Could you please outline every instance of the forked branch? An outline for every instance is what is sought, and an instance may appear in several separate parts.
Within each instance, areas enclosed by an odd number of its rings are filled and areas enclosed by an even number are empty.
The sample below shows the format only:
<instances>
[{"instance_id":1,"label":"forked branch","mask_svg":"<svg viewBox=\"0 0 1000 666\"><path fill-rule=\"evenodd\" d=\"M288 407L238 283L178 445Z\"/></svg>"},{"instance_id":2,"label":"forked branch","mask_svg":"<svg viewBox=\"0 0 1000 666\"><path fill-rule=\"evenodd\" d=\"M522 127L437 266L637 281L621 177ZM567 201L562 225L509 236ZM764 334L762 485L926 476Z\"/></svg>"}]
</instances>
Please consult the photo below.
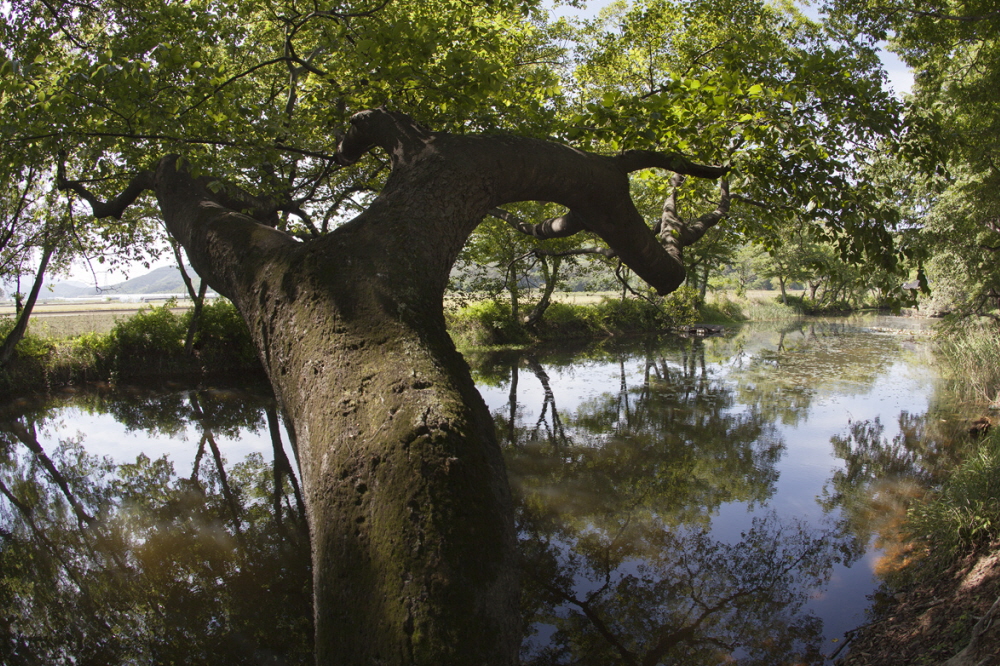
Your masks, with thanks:
<instances>
[{"instance_id":1,"label":"forked branch","mask_svg":"<svg viewBox=\"0 0 1000 666\"><path fill-rule=\"evenodd\" d=\"M80 182L67 180L64 161L60 161L57 167L57 187L62 191L71 191L90 204L94 217L99 218L112 217L119 220L124 212L144 191L153 189L155 184L153 171L142 171L133 177L122 193L113 199L106 202L101 201Z\"/></svg>"},{"instance_id":2,"label":"forked branch","mask_svg":"<svg viewBox=\"0 0 1000 666\"><path fill-rule=\"evenodd\" d=\"M701 239L708 230L719 222L729 212L731 200L728 179L722 178L720 185L720 194L718 206L711 212L703 215L693 221L685 220L679 215L677 208L677 193L685 178L680 174L675 174L671 179L671 191L664 203L660 222L653 228L667 248L675 248L678 252L685 247L689 246Z\"/></svg>"}]
</instances>

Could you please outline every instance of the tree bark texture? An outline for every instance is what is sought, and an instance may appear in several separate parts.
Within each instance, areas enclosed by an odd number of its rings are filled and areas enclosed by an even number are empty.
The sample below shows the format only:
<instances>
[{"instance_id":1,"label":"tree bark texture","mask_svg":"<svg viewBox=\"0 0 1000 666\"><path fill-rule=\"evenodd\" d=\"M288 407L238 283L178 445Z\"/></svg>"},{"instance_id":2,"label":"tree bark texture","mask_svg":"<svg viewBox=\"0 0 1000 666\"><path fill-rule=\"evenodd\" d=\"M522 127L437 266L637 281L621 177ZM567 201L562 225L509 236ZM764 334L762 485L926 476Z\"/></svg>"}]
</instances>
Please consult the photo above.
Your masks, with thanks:
<instances>
[{"instance_id":1,"label":"tree bark texture","mask_svg":"<svg viewBox=\"0 0 1000 666\"><path fill-rule=\"evenodd\" d=\"M458 136L427 131L403 115L377 109L357 114L338 152L338 161L347 166L378 145L391 156L393 170L382 192L365 212L327 235L304 243L272 227L273 208L253 217L235 211L171 157L161 159L151 182L170 233L183 245L194 268L211 287L232 300L246 320L277 397L292 423L311 532L318 664L517 664L521 635L513 510L505 471L492 419L445 327L442 302L449 272L467 238L491 208L528 199L567 205L572 223L602 236L637 273L664 294L683 282L683 269L642 220L629 198L628 170L667 165L706 177L718 177L724 170L694 165L679 156L640 152L605 158L553 143L510 136Z\"/></svg>"}]
</instances>

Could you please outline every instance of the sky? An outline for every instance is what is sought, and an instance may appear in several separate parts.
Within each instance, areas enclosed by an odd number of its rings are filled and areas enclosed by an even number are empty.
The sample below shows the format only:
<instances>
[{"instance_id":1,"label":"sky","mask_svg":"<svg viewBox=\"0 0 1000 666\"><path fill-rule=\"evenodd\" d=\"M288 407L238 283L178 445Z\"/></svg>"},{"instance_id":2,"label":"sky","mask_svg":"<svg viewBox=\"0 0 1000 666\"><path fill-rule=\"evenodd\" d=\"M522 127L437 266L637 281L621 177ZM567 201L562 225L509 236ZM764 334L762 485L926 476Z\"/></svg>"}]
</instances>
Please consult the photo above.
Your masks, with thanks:
<instances>
[{"instance_id":1,"label":"sky","mask_svg":"<svg viewBox=\"0 0 1000 666\"><path fill-rule=\"evenodd\" d=\"M888 78L889 85L896 95L901 96L910 92L913 81L913 73L897 56L883 49L879 52ZM92 284L96 272L98 285L102 287L120 282L126 279L120 270L110 271L95 262L93 266L94 273L86 265L74 265L68 279L80 281ZM551 12L557 16L575 16L585 18L595 17L601 9L609 4L613 0L591 0L583 10L565 5L554 8ZM152 264L153 269L174 264L169 252L165 252L162 259ZM819 19L819 11L814 7L800 3L800 7L807 16L814 19ZM127 271L130 278L145 274L147 269L137 265Z\"/></svg>"}]
</instances>

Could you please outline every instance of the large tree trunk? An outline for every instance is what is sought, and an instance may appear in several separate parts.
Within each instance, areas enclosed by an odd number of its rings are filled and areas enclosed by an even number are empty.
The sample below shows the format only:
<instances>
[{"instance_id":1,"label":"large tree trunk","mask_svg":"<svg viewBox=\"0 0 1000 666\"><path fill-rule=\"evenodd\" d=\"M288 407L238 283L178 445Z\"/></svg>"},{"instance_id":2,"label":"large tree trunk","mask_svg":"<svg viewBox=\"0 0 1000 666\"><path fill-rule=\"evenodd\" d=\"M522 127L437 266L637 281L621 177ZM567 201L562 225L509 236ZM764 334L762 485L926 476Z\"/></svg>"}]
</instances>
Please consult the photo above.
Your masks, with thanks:
<instances>
[{"instance_id":1,"label":"large tree trunk","mask_svg":"<svg viewBox=\"0 0 1000 666\"><path fill-rule=\"evenodd\" d=\"M413 212L433 208L433 194L416 186L397 202L379 201L361 218L318 241L303 243L212 204L199 185L166 161L158 172L157 195L172 233L183 242L196 269L215 289L231 298L246 319L279 400L295 428L313 551L318 664L514 664L520 635L512 508L503 463L489 414L445 328L441 299L447 275L440 268L455 257L437 255L442 229Z\"/></svg>"},{"instance_id":2,"label":"large tree trunk","mask_svg":"<svg viewBox=\"0 0 1000 666\"><path fill-rule=\"evenodd\" d=\"M685 279L675 234L661 244L631 203L627 173L641 168L664 167L713 178L725 170L697 166L678 156L634 151L613 158L590 155L558 144L514 137L466 137L428 132L400 114L379 110L357 114L337 154L342 164L353 163L376 144L391 156L394 170L380 195L363 214L322 238L303 243L273 228L274 212L241 195L233 205L167 158L113 202L99 203L80 184L64 180L59 184L91 201L96 214L118 215L144 187L154 189L170 233L183 245L195 269L215 290L231 299L246 320L280 404L289 417L301 471L313 551L317 664L515 664L520 643L519 596L512 503L492 420L445 328L442 299L451 267L470 233L493 207L522 200L550 200L571 208L567 215L544 224L545 233L568 235L587 228L602 236L638 274L666 294ZM249 205L254 217L234 211Z\"/></svg>"}]
</instances>

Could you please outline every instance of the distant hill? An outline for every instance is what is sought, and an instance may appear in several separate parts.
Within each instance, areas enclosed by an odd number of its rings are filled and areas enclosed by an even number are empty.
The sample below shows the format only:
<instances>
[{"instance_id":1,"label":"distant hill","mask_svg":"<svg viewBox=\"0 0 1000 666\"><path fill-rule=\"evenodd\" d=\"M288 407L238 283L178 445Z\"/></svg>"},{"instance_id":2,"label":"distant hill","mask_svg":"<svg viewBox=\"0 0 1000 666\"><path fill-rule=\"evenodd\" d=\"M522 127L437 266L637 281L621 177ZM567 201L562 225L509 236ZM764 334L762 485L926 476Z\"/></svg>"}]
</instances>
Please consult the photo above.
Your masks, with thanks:
<instances>
[{"instance_id":1,"label":"distant hill","mask_svg":"<svg viewBox=\"0 0 1000 666\"><path fill-rule=\"evenodd\" d=\"M41 300L56 298L74 298L107 295L133 295L171 293L185 294L186 290L179 270L174 265L156 269L144 275L98 289L92 285L77 281L61 281L46 285L40 296ZM192 277L196 290L201 282L192 269L187 268L188 274Z\"/></svg>"}]
</instances>

